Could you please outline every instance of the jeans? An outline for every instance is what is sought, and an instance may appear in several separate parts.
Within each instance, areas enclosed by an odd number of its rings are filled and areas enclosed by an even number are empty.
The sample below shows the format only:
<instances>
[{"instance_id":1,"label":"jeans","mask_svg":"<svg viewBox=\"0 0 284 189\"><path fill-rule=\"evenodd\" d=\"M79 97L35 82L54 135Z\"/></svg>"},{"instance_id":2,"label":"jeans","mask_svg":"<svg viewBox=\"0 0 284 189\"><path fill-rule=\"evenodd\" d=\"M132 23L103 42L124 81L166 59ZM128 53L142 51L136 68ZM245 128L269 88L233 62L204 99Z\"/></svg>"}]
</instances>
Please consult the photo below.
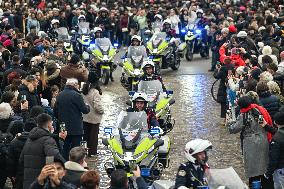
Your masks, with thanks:
<instances>
[{"instance_id":1,"label":"jeans","mask_svg":"<svg viewBox=\"0 0 284 189\"><path fill-rule=\"evenodd\" d=\"M143 44L145 47L146 43L146 38L145 33L146 29L140 29L139 32L142 39Z\"/></svg>"},{"instance_id":2,"label":"jeans","mask_svg":"<svg viewBox=\"0 0 284 189\"><path fill-rule=\"evenodd\" d=\"M274 171L273 175L274 185L274 189L283 189L284 187L284 168L280 169L278 169Z\"/></svg>"},{"instance_id":3,"label":"jeans","mask_svg":"<svg viewBox=\"0 0 284 189\"><path fill-rule=\"evenodd\" d=\"M64 142L63 149L63 158L64 156L65 160L68 160L69 158L69 153L71 149L75 147L80 146L80 142L82 141L82 135L67 135L67 136Z\"/></svg>"},{"instance_id":4,"label":"jeans","mask_svg":"<svg viewBox=\"0 0 284 189\"><path fill-rule=\"evenodd\" d=\"M122 45L127 46L129 45L129 32L122 32Z\"/></svg>"}]
</instances>

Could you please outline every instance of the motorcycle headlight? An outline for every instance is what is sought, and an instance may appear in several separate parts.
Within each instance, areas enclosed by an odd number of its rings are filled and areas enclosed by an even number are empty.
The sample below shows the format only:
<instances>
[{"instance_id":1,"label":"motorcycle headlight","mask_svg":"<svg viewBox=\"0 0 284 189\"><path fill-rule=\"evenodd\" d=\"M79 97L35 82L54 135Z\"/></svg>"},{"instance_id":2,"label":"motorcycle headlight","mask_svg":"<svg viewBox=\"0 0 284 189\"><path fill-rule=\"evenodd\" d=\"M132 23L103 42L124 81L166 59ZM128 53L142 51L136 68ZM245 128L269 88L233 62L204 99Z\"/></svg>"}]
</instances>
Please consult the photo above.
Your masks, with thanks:
<instances>
[{"instance_id":1,"label":"motorcycle headlight","mask_svg":"<svg viewBox=\"0 0 284 189\"><path fill-rule=\"evenodd\" d=\"M135 69L133 73L134 73L135 76L139 76L141 73L142 72L138 69Z\"/></svg>"},{"instance_id":2,"label":"motorcycle headlight","mask_svg":"<svg viewBox=\"0 0 284 189\"><path fill-rule=\"evenodd\" d=\"M107 52L109 48L109 46L105 45L107 46L103 46L99 47L103 50L101 51Z\"/></svg>"},{"instance_id":3,"label":"motorcycle headlight","mask_svg":"<svg viewBox=\"0 0 284 189\"><path fill-rule=\"evenodd\" d=\"M144 153L145 152L141 152L135 155L133 155L134 160L135 159L137 159L141 158Z\"/></svg>"},{"instance_id":4,"label":"motorcycle headlight","mask_svg":"<svg viewBox=\"0 0 284 189\"><path fill-rule=\"evenodd\" d=\"M153 44L154 46L158 46L158 45L160 41L160 39L156 40L153 40Z\"/></svg>"},{"instance_id":5,"label":"motorcycle headlight","mask_svg":"<svg viewBox=\"0 0 284 189\"><path fill-rule=\"evenodd\" d=\"M182 34L186 33L186 30L185 29L181 29L181 33L184 33Z\"/></svg>"},{"instance_id":6,"label":"motorcycle headlight","mask_svg":"<svg viewBox=\"0 0 284 189\"><path fill-rule=\"evenodd\" d=\"M201 34L201 30L198 29L196 30L195 31L196 34Z\"/></svg>"}]
</instances>

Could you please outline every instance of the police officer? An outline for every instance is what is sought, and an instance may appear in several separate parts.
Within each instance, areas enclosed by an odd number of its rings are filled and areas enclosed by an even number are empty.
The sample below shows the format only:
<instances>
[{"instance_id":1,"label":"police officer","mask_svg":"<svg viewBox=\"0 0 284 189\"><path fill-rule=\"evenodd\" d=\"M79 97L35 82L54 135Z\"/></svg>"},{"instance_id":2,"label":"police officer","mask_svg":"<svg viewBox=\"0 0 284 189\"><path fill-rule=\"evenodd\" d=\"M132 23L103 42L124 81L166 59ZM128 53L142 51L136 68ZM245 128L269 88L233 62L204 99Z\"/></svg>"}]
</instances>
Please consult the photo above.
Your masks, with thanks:
<instances>
[{"instance_id":1,"label":"police officer","mask_svg":"<svg viewBox=\"0 0 284 189\"><path fill-rule=\"evenodd\" d=\"M197 189L198 186L207 186L207 181L205 173L205 171L209 168L206 163L208 159L207 154L207 150L212 148L212 144L210 141L201 139L196 139L187 143L185 147L185 156L188 161L188 162L181 164L178 170L177 177L176 175L175 189L183 189L187 188L192 189Z\"/></svg>"},{"instance_id":2,"label":"police officer","mask_svg":"<svg viewBox=\"0 0 284 189\"><path fill-rule=\"evenodd\" d=\"M158 80L160 81L162 85L163 91L166 91L165 85L163 83L162 77L158 75L155 74L155 63L153 61L149 60L145 61L144 61L141 67L141 69L142 69L144 73L143 76L141 76L140 80L147 81Z\"/></svg>"}]
</instances>

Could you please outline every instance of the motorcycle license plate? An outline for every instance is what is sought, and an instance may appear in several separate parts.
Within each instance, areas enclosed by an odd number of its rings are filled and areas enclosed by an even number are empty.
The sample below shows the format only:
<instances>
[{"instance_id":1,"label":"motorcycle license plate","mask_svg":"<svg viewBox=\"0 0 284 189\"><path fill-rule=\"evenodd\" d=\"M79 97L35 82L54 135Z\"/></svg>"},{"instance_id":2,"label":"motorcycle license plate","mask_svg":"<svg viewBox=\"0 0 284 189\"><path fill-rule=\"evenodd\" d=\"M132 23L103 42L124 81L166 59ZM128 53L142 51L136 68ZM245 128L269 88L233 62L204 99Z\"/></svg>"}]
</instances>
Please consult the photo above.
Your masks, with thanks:
<instances>
[{"instance_id":1,"label":"motorcycle license plate","mask_svg":"<svg viewBox=\"0 0 284 189\"><path fill-rule=\"evenodd\" d=\"M150 169L148 168L141 168L141 176L145 177L149 177L150 175Z\"/></svg>"}]
</instances>

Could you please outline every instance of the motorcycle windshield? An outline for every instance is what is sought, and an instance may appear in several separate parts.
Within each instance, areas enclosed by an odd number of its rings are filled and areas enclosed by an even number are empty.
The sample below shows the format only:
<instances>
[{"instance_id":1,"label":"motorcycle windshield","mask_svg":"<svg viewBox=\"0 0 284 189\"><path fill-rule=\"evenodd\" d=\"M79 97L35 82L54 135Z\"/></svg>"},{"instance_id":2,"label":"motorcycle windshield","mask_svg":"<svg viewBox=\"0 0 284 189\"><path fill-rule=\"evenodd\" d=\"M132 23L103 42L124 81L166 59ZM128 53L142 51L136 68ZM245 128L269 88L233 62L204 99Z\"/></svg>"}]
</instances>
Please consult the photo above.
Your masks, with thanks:
<instances>
[{"instance_id":1,"label":"motorcycle windshield","mask_svg":"<svg viewBox=\"0 0 284 189\"><path fill-rule=\"evenodd\" d=\"M103 55L108 55L108 52L112 46L112 45L109 39L107 38L97 38L95 41L96 47L101 51Z\"/></svg>"},{"instance_id":2,"label":"motorcycle windshield","mask_svg":"<svg viewBox=\"0 0 284 189\"><path fill-rule=\"evenodd\" d=\"M129 46L128 55L128 61L131 62L134 68L140 68L142 64L145 57L144 56L145 52L144 54L145 49L144 46L131 46L130 48Z\"/></svg>"},{"instance_id":3,"label":"motorcycle windshield","mask_svg":"<svg viewBox=\"0 0 284 189\"><path fill-rule=\"evenodd\" d=\"M81 22L79 23L78 24L79 30L79 34L89 34L90 32L89 25L91 24L88 22Z\"/></svg>"},{"instance_id":4,"label":"motorcycle windshield","mask_svg":"<svg viewBox=\"0 0 284 189\"><path fill-rule=\"evenodd\" d=\"M162 41L166 41L165 40L167 36L168 35L164 32L158 32L160 33L156 33L152 36L151 40L154 48L157 48Z\"/></svg>"},{"instance_id":5,"label":"motorcycle windshield","mask_svg":"<svg viewBox=\"0 0 284 189\"><path fill-rule=\"evenodd\" d=\"M152 29L154 32L155 33L160 32L162 28L163 24L162 22L154 22L152 25Z\"/></svg>"},{"instance_id":6,"label":"motorcycle windshield","mask_svg":"<svg viewBox=\"0 0 284 189\"><path fill-rule=\"evenodd\" d=\"M147 94L148 101L151 102L156 101L158 100L158 96L163 93L163 90L161 82L159 80L145 81L143 81L143 80L139 82L138 87L138 92L142 92Z\"/></svg>"},{"instance_id":7,"label":"motorcycle windshield","mask_svg":"<svg viewBox=\"0 0 284 189\"><path fill-rule=\"evenodd\" d=\"M61 28L57 28L56 31L58 35L58 40L68 40L69 37L68 30L66 27L59 27Z\"/></svg>"},{"instance_id":8,"label":"motorcycle windshield","mask_svg":"<svg viewBox=\"0 0 284 189\"><path fill-rule=\"evenodd\" d=\"M121 112L118 118L118 129L120 137L120 138L123 142L125 147L129 148L133 147L138 139L140 138L141 134L141 133L145 133L148 131L147 120L147 114L143 111L141 112Z\"/></svg>"}]
</instances>

